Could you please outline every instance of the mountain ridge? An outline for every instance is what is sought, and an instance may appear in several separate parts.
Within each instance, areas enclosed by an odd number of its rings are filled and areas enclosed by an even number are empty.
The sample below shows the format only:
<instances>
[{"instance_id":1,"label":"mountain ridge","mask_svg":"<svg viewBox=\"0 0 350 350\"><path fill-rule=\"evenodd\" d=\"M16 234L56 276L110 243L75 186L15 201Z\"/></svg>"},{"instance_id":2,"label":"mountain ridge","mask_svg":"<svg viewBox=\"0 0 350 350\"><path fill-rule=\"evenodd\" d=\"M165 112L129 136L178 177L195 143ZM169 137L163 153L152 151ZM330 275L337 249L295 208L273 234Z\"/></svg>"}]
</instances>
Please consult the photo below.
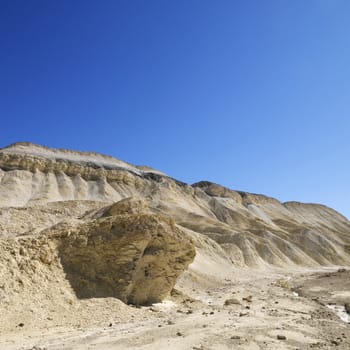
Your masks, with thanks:
<instances>
[{"instance_id":1,"label":"mountain ridge","mask_svg":"<svg viewBox=\"0 0 350 350\"><path fill-rule=\"evenodd\" d=\"M134 165L119 159L113 156L97 152L73 150L66 148L54 148L26 141L20 141L11 144L0 149L0 169L11 170L6 163L10 160L3 155L15 155L27 157L31 157L34 163L37 157L55 161L58 166L48 167L42 171L66 171L66 167L59 168L65 161L69 163L81 163L81 161L67 158L68 159L60 158L60 154L66 154L96 157L101 157L116 162L121 162L121 165L125 164L126 166L109 167L96 161L96 165L92 161L81 164L86 168L91 168L99 170L125 170L134 172L139 175L155 174L169 178L180 184L192 187L213 186L219 187L225 191L229 191L237 193L242 197L253 196L257 196L271 200L277 201L284 205L296 203L304 205L316 205L333 210L347 219L345 216L334 209L322 203L306 202L291 200L283 202L275 198L265 194L248 192L230 188L208 180L201 180L192 184L187 183L167 175L166 174L147 165ZM32 164L28 165L18 159L18 163L15 162L12 168L31 171L41 167ZM33 148L51 152L57 154L57 158L50 157L44 153L40 153L33 152ZM105 175L103 172L99 176Z\"/></svg>"}]
</instances>

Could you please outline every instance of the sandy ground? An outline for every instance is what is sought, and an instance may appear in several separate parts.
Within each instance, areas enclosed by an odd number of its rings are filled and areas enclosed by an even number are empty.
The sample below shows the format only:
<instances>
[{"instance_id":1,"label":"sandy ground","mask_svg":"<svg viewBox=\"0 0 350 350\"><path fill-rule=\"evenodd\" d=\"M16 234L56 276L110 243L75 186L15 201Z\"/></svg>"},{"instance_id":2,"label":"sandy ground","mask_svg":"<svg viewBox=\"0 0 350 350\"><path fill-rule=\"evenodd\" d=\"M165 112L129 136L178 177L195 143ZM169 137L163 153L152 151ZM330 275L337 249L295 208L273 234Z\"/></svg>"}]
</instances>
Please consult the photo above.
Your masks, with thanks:
<instances>
[{"instance_id":1,"label":"sandy ground","mask_svg":"<svg viewBox=\"0 0 350 350\"><path fill-rule=\"evenodd\" d=\"M137 314L134 322L121 322L106 311L106 324L89 328L80 327L45 327L41 329L18 327L12 332L0 335L0 349L26 350L87 349L103 350L108 349L191 349L195 350L244 349L294 349L341 349L346 350L350 349L350 325L344 322L327 307L327 303L343 303L349 294L350 273L331 273L337 268L317 270L269 270L235 269L231 278L227 278L215 286L200 288L195 284L191 285L185 280L178 283L176 292L167 300L160 304L142 308L128 307L128 312ZM227 299L232 299L229 306L224 304Z\"/></svg>"}]
</instances>

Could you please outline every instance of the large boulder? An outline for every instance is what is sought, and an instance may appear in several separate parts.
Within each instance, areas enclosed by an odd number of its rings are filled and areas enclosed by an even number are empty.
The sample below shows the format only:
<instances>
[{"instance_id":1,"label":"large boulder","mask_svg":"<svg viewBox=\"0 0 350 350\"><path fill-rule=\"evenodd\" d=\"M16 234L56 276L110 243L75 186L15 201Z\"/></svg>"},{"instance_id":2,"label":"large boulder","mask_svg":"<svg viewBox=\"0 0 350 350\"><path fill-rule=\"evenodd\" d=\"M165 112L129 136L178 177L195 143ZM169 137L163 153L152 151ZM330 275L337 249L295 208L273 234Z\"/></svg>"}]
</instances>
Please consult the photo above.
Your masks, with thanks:
<instances>
[{"instance_id":1,"label":"large boulder","mask_svg":"<svg viewBox=\"0 0 350 350\"><path fill-rule=\"evenodd\" d=\"M19 294L35 292L38 288L46 290L41 295L57 291L56 281L59 281L60 288L66 288L64 294L73 292L79 299L113 297L118 298L126 303L143 305L161 301L170 293L177 279L193 260L195 255L195 248L191 238L178 227L171 218L152 213L145 200L129 198L93 212L79 220L62 221L35 234L24 234L11 239L0 239L0 279L5 282L0 284L0 300L5 297L9 300Z\"/></svg>"},{"instance_id":2,"label":"large boulder","mask_svg":"<svg viewBox=\"0 0 350 350\"><path fill-rule=\"evenodd\" d=\"M195 255L195 248L190 238L177 227L171 219L157 215L145 213L127 214L122 210L124 214L104 217L84 224L68 231L64 230L55 236L59 241L59 254L62 265L73 288L79 298L102 297L117 297L126 303L139 304L149 304L160 301L170 292L179 276L193 260ZM125 202L121 207L125 208ZM112 210L113 214L117 213Z\"/></svg>"}]
</instances>

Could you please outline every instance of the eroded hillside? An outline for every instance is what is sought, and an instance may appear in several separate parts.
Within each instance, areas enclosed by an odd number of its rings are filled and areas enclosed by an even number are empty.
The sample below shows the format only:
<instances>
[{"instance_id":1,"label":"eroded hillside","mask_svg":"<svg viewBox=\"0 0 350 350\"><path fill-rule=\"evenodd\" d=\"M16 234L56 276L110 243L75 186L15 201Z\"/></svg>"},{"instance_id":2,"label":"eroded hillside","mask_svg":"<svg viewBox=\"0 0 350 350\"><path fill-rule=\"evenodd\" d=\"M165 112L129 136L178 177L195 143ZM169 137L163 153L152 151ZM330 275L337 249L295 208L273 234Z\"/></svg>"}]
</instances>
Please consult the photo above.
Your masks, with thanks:
<instances>
[{"instance_id":1,"label":"eroded hillside","mask_svg":"<svg viewBox=\"0 0 350 350\"><path fill-rule=\"evenodd\" d=\"M298 298L293 291L292 278L301 286L310 272L334 265L350 265L350 223L344 216L323 205L292 202L284 203L266 196L236 191L205 181L189 185L148 167L138 167L108 156L91 153L52 149L29 143L19 143L0 150L0 310L1 349L85 349L90 346L96 349L156 349L255 349L328 348L336 343L339 349L348 349L346 325L315 299ZM331 302L348 299L348 291L331 292ZM280 331L286 339L281 344Z\"/></svg>"},{"instance_id":2,"label":"eroded hillside","mask_svg":"<svg viewBox=\"0 0 350 350\"><path fill-rule=\"evenodd\" d=\"M145 199L152 213L170 218L197 241L200 234L210 238L220 255L236 266L291 265L311 266L324 265L347 265L350 260L350 223L345 217L330 208L316 204L306 204L294 202L282 203L270 197L230 190L219 185L203 181L195 184L189 185L171 178L151 168L134 166L109 156L92 153L52 149L28 143L19 143L0 150L0 227L3 238L20 234L38 234L44 229L63 220L80 218L90 211L130 197ZM35 223L30 218L35 217Z\"/></svg>"}]
</instances>

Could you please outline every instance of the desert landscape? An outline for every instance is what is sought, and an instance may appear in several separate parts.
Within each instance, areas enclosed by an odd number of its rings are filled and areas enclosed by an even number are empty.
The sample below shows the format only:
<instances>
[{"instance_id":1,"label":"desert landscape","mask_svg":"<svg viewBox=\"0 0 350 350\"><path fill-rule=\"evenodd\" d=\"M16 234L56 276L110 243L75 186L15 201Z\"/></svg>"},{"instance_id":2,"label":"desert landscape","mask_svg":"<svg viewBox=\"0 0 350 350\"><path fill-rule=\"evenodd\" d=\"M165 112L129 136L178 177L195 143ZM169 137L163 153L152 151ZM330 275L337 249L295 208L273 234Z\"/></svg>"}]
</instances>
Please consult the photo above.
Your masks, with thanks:
<instances>
[{"instance_id":1,"label":"desert landscape","mask_svg":"<svg viewBox=\"0 0 350 350\"><path fill-rule=\"evenodd\" d=\"M147 166L136 166L102 154L50 148L22 142L0 149L0 349L32 350L75 349L186 349L200 350L229 349L350 349L350 221L338 212L323 205L294 202L283 203L271 197L232 190L205 180L189 185Z\"/></svg>"}]
</instances>

